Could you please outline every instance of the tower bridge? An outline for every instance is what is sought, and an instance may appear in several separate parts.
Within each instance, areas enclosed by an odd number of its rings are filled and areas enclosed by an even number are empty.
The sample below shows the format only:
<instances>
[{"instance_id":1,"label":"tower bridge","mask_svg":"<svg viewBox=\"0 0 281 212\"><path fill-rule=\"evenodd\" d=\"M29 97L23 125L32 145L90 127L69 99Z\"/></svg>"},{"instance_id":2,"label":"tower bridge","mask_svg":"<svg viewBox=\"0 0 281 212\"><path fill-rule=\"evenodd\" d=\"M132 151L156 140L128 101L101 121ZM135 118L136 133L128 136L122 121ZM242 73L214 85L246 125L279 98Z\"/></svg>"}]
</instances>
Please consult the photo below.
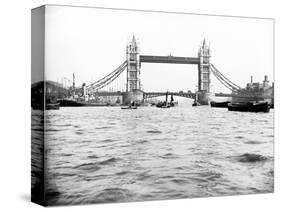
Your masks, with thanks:
<instances>
[{"instance_id":1,"label":"tower bridge","mask_svg":"<svg viewBox=\"0 0 281 212\"><path fill-rule=\"evenodd\" d=\"M198 52L198 57L186 57L164 56L144 55L140 55L139 49L134 35L132 40L127 46L126 52L127 70L127 79L126 90L127 94L125 97L125 103L132 101L143 101L144 97L148 96L141 91L140 74L141 67L141 63L160 63L183 64L188 64L197 65L198 69L198 101L202 104L208 104L208 98L210 90L210 75L211 71L210 58L210 50L205 41L204 40ZM191 98L195 98L194 94Z\"/></svg>"},{"instance_id":2,"label":"tower bridge","mask_svg":"<svg viewBox=\"0 0 281 212\"><path fill-rule=\"evenodd\" d=\"M242 89L226 77L210 62L211 54L210 49L205 40L202 43L198 51L197 57L183 57L168 55L170 56L146 55L141 55L134 35L132 41L127 45L126 52L126 59L122 64L109 74L97 81L88 85L85 87L86 93L104 96L113 96L122 95L123 99L123 104L127 104L133 101L142 103L144 99L159 96L166 95L166 92L144 92L141 88L141 63L151 63L182 64L197 65L198 74L198 90L196 93L172 92L168 93L178 96L195 99L202 105L208 104L212 95L229 97L232 96L239 96L238 91ZM126 92L101 92L102 89L111 83L122 74L126 70ZM218 81L231 91L231 94L212 94L210 91L210 86L211 82L210 77L211 73L215 76ZM246 98L252 96L247 94L242 96ZM259 97L252 97L255 98Z\"/></svg>"}]
</instances>

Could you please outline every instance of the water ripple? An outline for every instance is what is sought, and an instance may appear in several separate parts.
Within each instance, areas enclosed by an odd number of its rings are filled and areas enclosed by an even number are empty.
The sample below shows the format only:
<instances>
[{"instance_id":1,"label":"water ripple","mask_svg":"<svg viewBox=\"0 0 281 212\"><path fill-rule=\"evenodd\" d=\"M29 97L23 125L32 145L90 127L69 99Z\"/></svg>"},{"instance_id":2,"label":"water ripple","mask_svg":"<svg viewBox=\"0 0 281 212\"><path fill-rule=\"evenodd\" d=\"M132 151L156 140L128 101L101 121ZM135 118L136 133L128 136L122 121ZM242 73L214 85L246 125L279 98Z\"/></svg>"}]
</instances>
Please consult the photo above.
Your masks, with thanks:
<instances>
[{"instance_id":1,"label":"water ripple","mask_svg":"<svg viewBox=\"0 0 281 212\"><path fill-rule=\"evenodd\" d=\"M61 108L57 111L50 110L46 115L45 155L46 159L46 196L49 205L93 203L116 202L177 198L195 197L272 192L274 187L273 144L274 136L273 129L273 113L261 114L255 114L232 112L225 110L216 110L208 106L191 107L190 104L164 110L159 110L153 107L141 107L133 111L124 111L117 107L99 107ZM39 142L42 137L42 114L33 113L32 121L33 143L32 156L32 178L39 178L42 167L34 162L42 159L43 149ZM33 189L39 189L38 183L33 183Z\"/></svg>"}]
</instances>

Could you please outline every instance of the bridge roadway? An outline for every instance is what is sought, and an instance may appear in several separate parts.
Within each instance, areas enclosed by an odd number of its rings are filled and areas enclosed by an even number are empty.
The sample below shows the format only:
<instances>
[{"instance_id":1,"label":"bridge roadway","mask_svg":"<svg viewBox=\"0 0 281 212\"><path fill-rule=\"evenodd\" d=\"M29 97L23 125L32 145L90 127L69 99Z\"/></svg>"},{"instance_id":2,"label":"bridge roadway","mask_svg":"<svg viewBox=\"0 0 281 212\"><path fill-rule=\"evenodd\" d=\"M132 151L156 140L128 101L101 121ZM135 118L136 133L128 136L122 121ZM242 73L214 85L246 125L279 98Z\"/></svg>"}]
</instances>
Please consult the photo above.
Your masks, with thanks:
<instances>
[{"instance_id":1,"label":"bridge roadway","mask_svg":"<svg viewBox=\"0 0 281 212\"><path fill-rule=\"evenodd\" d=\"M140 62L143 63L165 63L182 64L200 64L200 59L196 57L182 57L168 56L158 56L144 55L140 55Z\"/></svg>"},{"instance_id":2,"label":"bridge roadway","mask_svg":"<svg viewBox=\"0 0 281 212\"><path fill-rule=\"evenodd\" d=\"M195 99L196 94L195 93L187 92L168 92L168 95L170 95L182 97ZM101 91L94 93L98 96L121 96L127 92L116 91L118 92L112 92ZM143 93L144 99L157 97L161 96L165 96L167 92L145 92Z\"/></svg>"},{"instance_id":3,"label":"bridge roadway","mask_svg":"<svg viewBox=\"0 0 281 212\"><path fill-rule=\"evenodd\" d=\"M182 92L168 92L168 94L169 95L177 96L187 98L195 99L196 95L195 93L187 92L188 93ZM157 97L160 96L165 96L167 93L167 92L145 92L144 95L144 99Z\"/></svg>"}]
</instances>

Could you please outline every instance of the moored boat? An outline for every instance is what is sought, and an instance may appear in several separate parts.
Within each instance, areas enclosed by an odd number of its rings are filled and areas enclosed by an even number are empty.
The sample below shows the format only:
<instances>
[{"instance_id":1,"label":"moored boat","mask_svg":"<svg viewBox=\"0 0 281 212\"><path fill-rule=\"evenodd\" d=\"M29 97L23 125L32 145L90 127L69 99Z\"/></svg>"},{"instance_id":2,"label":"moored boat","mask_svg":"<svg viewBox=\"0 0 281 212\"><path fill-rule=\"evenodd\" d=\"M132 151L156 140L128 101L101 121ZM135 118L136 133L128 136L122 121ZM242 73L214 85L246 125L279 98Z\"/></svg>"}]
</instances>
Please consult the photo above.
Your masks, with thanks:
<instances>
[{"instance_id":1,"label":"moored boat","mask_svg":"<svg viewBox=\"0 0 281 212\"><path fill-rule=\"evenodd\" d=\"M225 108L229 105L227 104L230 103L230 101L220 102L211 101L210 103L211 107L214 107Z\"/></svg>"},{"instance_id":2,"label":"moored boat","mask_svg":"<svg viewBox=\"0 0 281 212\"><path fill-rule=\"evenodd\" d=\"M164 106L160 106L160 108L170 108L170 105L162 105Z\"/></svg>"},{"instance_id":3,"label":"moored boat","mask_svg":"<svg viewBox=\"0 0 281 212\"><path fill-rule=\"evenodd\" d=\"M161 108L170 108L171 107L170 103L174 101L173 96L172 94L171 96L171 100L169 104L168 99L168 90L166 93L166 100L165 101L161 101L156 104L156 107Z\"/></svg>"},{"instance_id":4,"label":"moored boat","mask_svg":"<svg viewBox=\"0 0 281 212\"><path fill-rule=\"evenodd\" d=\"M270 110L270 104L267 103L269 102L261 102L259 103L255 103L254 102L253 107L250 108L250 112L269 112Z\"/></svg>"},{"instance_id":5,"label":"moored boat","mask_svg":"<svg viewBox=\"0 0 281 212\"><path fill-rule=\"evenodd\" d=\"M170 108L170 106L166 101L162 102L161 101L157 103L156 106L156 107L161 108Z\"/></svg>"},{"instance_id":6,"label":"moored boat","mask_svg":"<svg viewBox=\"0 0 281 212\"><path fill-rule=\"evenodd\" d=\"M81 102L74 100L64 99L57 101L59 102L61 107L92 107L105 106L109 106L109 104L103 103L95 103Z\"/></svg>"},{"instance_id":7,"label":"moored boat","mask_svg":"<svg viewBox=\"0 0 281 212\"><path fill-rule=\"evenodd\" d=\"M194 101L192 105L193 107L196 106L200 106L201 104L195 100Z\"/></svg>"},{"instance_id":8,"label":"moored boat","mask_svg":"<svg viewBox=\"0 0 281 212\"><path fill-rule=\"evenodd\" d=\"M122 109L137 109L137 106L124 106L122 107L120 108Z\"/></svg>"},{"instance_id":9,"label":"moored boat","mask_svg":"<svg viewBox=\"0 0 281 212\"><path fill-rule=\"evenodd\" d=\"M229 103L228 106L227 105L229 111L233 111L250 112L269 112L270 108L270 104L269 106L268 102L261 102L257 103L247 102L242 102L240 103Z\"/></svg>"}]
</instances>

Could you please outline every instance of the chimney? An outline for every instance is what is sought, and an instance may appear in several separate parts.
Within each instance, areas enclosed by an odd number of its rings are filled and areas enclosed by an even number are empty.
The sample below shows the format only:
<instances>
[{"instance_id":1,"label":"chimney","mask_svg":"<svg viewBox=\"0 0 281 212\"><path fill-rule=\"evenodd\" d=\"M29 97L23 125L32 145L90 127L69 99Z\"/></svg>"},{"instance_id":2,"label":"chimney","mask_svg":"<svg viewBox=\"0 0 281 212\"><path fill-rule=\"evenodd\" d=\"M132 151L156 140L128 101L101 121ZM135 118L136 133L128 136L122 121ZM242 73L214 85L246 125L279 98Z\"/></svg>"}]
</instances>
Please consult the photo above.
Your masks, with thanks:
<instances>
[{"instance_id":1,"label":"chimney","mask_svg":"<svg viewBox=\"0 0 281 212\"><path fill-rule=\"evenodd\" d=\"M251 85L253 82L253 76L251 76Z\"/></svg>"}]
</instances>

